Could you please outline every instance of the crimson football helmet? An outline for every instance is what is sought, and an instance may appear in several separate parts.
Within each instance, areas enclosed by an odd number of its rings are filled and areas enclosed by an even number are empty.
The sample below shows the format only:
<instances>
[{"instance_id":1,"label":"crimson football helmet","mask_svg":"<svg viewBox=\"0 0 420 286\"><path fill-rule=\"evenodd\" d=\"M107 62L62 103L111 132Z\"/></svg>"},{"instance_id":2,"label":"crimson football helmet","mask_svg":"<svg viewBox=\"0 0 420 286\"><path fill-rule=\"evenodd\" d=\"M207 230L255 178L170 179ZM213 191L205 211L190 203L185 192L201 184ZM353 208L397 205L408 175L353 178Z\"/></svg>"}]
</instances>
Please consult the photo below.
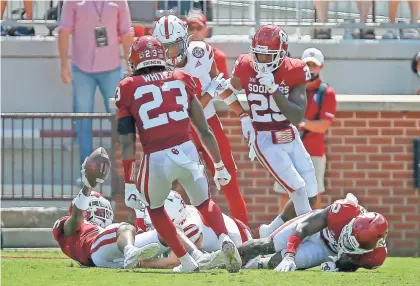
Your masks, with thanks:
<instances>
[{"instance_id":1,"label":"crimson football helmet","mask_svg":"<svg viewBox=\"0 0 420 286\"><path fill-rule=\"evenodd\" d=\"M340 251L347 254L361 254L369 252L380 246L385 246L385 242L388 232L388 222L384 216L375 212L366 212L352 219L342 230L338 242Z\"/></svg>"},{"instance_id":2,"label":"crimson football helmet","mask_svg":"<svg viewBox=\"0 0 420 286\"><path fill-rule=\"evenodd\" d=\"M135 71L144 68L154 66L160 66L165 67L166 63L165 50L163 46L155 37L149 36L142 36L133 42L130 48L128 57L128 61L131 67L132 71Z\"/></svg>"},{"instance_id":3,"label":"crimson football helmet","mask_svg":"<svg viewBox=\"0 0 420 286\"><path fill-rule=\"evenodd\" d=\"M254 69L257 73L265 73L274 72L283 62L287 55L288 49L288 37L286 33L283 29L278 26L274 25L264 25L256 32L252 40L250 51L252 54L252 62ZM272 61L267 63L260 63L257 58L256 54L265 54L272 55Z\"/></svg>"}]
</instances>

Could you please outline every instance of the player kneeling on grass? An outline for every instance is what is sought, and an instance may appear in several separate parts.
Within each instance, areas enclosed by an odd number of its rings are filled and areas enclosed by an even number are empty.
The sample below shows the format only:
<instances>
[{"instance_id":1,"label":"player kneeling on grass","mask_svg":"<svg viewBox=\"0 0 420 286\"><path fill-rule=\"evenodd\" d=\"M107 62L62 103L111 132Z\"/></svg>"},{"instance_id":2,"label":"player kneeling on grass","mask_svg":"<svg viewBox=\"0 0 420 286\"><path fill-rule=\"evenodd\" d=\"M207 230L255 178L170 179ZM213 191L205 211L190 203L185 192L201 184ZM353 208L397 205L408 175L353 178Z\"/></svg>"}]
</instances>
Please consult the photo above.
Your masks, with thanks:
<instances>
[{"instance_id":1,"label":"player kneeling on grass","mask_svg":"<svg viewBox=\"0 0 420 286\"><path fill-rule=\"evenodd\" d=\"M373 269L382 265L388 255L385 242L388 232L388 223L385 217L379 213L369 212L359 205L357 200L352 194L348 194L345 200L337 200L331 205L322 210L316 210L300 216L285 223L267 238L249 241L238 248L244 260L248 262L245 268L272 268L276 271L285 272L315 267L320 265L322 271L354 271L360 268ZM256 255L268 255L274 253L276 255L262 258Z\"/></svg>"},{"instance_id":2,"label":"player kneeling on grass","mask_svg":"<svg viewBox=\"0 0 420 286\"><path fill-rule=\"evenodd\" d=\"M140 260L153 257L157 252L159 248L158 244L152 243L140 248L134 246L135 236L135 227L127 223L112 224L113 212L110 203L96 192L91 193L91 188L104 181L109 174L110 166L110 160L105 150L101 147L93 152L85 161L82 166L82 177L84 185L74 200L70 209L70 215L62 217L56 221L53 227L53 233L54 237L64 254L73 259L83 266L93 266L113 268L125 268L130 269L135 267Z\"/></svg>"}]
</instances>

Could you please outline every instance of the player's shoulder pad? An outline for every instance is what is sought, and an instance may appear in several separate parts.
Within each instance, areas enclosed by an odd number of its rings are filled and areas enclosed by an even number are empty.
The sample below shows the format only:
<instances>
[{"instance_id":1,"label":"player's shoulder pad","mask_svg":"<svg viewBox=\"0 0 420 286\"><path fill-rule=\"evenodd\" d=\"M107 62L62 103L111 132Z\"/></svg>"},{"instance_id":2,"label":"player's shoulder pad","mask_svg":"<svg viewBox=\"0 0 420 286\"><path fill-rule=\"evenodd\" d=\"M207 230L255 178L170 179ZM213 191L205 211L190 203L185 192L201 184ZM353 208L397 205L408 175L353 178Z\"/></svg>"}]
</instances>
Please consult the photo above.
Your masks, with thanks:
<instances>
[{"instance_id":1,"label":"player's shoulder pad","mask_svg":"<svg viewBox=\"0 0 420 286\"><path fill-rule=\"evenodd\" d=\"M210 59L214 58L214 53L213 49L209 44L204 42L205 41L191 41L188 46L188 55L194 57L198 59L202 58L206 58Z\"/></svg>"},{"instance_id":2,"label":"player's shoulder pad","mask_svg":"<svg viewBox=\"0 0 420 286\"><path fill-rule=\"evenodd\" d=\"M57 241L61 238L60 237L64 235L63 229L65 221L66 221L71 217L69 216L65 216L60 218L56 221L55 222L52 229L53 233L53 235L56 241Z\"/></svg>"},{"instance_id":3,"label":"player's shoulder pad","mask_svg":"<svg viewBox=\"0 0 420 286\"><path fill-rule=\"evenodd\" d=\"M176 70L172 72L172 77L173 79L177 79L185 82L186 81L192 80L192 76L187 72L183 70Z\"/></svg>"},{"instance_id":4,"label":"player's shoulder pad","mask_svg":"<svg viewBox=\"0 0 420 286\"><path fill-rule=\"evenodd\" d=\"M286 57L283 64L289 70L302 69L306 64L303 60L295 58L287 57Z\"/></svg>"}]
</instances>

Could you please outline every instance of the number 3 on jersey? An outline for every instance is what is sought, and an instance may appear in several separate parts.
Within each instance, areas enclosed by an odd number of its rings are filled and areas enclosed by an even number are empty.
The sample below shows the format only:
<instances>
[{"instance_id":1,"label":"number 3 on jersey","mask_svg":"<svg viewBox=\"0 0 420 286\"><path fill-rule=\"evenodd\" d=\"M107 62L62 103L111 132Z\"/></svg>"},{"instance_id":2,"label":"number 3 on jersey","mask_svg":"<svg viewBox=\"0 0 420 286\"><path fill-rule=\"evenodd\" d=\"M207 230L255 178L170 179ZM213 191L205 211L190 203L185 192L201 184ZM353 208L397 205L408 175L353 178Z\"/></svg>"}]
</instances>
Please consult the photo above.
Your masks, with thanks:
<instances>
[{"instance_id":1,"label":"number 3 on jersey","mask_svg":"<svg viewBox=\"0 0 420 286\"><path fill-rule=\"evenodd\" d=\"M184 84L178 80L163 83L161 88L155 85L150 85L142 86L137 88L134 94L135 99L140 99L146 94L152 93L153 97L153 100L144 104L142 104L139 110L139 115L143 123L143 128L148 129L159 126L164 125L169 123L169 118L176 121L180 121L184 119L188 118L188 96ZM176 102L184 107L182 111L172 111L168 113L164 113L160 114L156 117L150 118L148 113L152 110L158 108L162 105L164 98L162 93L166 92L173 89L177 89L180 91L180 95L176 97Z\"/></svg>"}]
</instances>

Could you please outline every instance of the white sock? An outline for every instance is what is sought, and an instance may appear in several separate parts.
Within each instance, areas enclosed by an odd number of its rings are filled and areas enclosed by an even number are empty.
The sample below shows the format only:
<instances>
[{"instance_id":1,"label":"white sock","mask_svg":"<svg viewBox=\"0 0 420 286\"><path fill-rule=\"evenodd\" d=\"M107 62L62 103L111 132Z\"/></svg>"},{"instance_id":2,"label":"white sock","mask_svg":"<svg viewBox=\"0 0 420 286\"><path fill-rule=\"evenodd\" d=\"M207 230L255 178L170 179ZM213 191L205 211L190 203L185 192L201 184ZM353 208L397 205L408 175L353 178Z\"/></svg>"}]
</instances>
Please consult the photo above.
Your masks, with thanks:
<instances>
[{"instance_id":1,"label":"white sock","mask_svg":"<svg viewBox=\"0 0 420 286\"><path fill-rule=\"evenodd\" d=\"M191 254L190 254L193 259L197 261L199 258L199 257L203 255L203 252L199 251L201 250L195 249L197 250L193 250Z\"/></svg>"},{"instance_id":2,"label":"white sock","mask_svg":"<svg viewBox=\"0 0 420 286\"><path fill-rule=\"evenodd\" d=\"M307 193L305 187L303 187L290 193L290 197L293 203L295 210L297 216L304 214L312 210L310 205L309 202Z\"/></svg>"},{"instance_id":3,"label":"white sock","mask_svg":"<svg viewBox=\"0 0 420 286\"><path fill-rule=\"evenodd\" d=\"M127 244L124 248L124 254L126 254L130 249L134 247L133 245L129 244Z\"/></svg>"},{"instance_id":4,"label":"white sock","mask_svg":"<svg viewBox=\"0 0 420 286\"><path fill-rule=\"evenodd\" d=\"M284 224L284 222L282 218L281 219L281 214L279 215L268 225L269 231L271 233L272 233L278 228L282 225Z\"/></svg>"},{"instance_id":5,"label":"white sock","mask_svg":"<svg viewBox=\"0 0 420 286\"><path fill-rule=\"evenodd\" d=\"M190 264L193 260L193 259L190 254L186 253L185 255L179 258L179 259L181 263L181 265L188 264Z\"/></svg>"}]
</instances>

